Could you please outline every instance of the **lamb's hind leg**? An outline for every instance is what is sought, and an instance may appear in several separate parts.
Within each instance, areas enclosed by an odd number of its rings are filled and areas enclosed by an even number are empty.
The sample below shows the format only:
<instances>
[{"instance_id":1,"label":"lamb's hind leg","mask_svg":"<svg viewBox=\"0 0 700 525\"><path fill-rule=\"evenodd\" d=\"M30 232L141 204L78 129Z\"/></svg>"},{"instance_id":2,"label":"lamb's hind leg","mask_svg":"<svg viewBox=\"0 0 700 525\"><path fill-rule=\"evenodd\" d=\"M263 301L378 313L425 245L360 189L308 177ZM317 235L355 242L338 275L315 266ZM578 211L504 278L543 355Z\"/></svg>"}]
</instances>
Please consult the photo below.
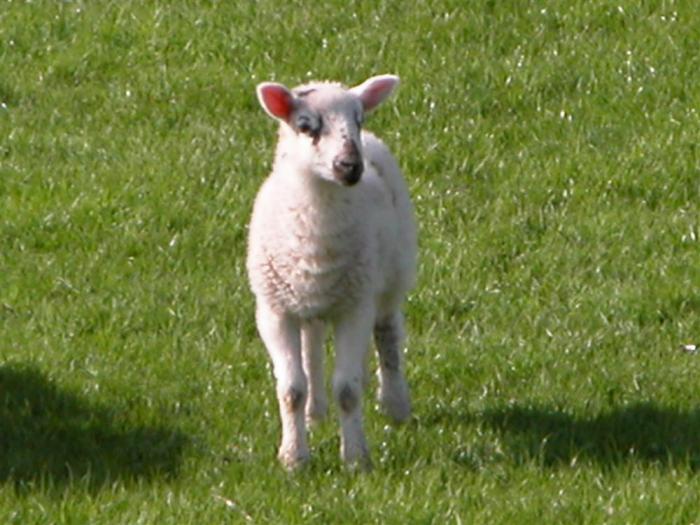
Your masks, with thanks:
<instances>
[{"instance_id":1,"label":"lamb's hind leg","mask_svg":"<svg viewBox=\"0 0 700 525\"><path fill-rule=\"evenodd\" d=\"M410 417L411 409L409 390L403 371L402 347L404 338L403 321L403 316L399 310L391 315L378 319L374 327L374 337L379 357L379 378L380 382L379 395L379 402L384 412L396 422L404 422Z\"/></svg>"},{"instance_id":2,"label":"lamb's hind leg","mask_svg":"<svg viewBox=\"0 0 700 525\"><path fill-rule=\"evenodd\" d=\"M302 327L302 347L303 365L308 383L308 395L305 410L307 424L318 422L326 416L328 404L324 380L324 344L325 328L323 322L317 320L304 323Z\"/></svg>"},{"instance_id":3,"label":"lamb's hind leg","mask_svg":"<svg viewBox=\"0 0 700 525\"><path fill-rule=\"evenodd\" d=\"M304 413L304 408L307 396L307 383L302 364L300 328L299 322L290 316L278 313L259 303L256 314L258 329L270 355L277 384L276 389L282 425L282 437L278 457L282 464L289 469L294 469L308 460L309 454Z\"/></svg>"}]
</instances>

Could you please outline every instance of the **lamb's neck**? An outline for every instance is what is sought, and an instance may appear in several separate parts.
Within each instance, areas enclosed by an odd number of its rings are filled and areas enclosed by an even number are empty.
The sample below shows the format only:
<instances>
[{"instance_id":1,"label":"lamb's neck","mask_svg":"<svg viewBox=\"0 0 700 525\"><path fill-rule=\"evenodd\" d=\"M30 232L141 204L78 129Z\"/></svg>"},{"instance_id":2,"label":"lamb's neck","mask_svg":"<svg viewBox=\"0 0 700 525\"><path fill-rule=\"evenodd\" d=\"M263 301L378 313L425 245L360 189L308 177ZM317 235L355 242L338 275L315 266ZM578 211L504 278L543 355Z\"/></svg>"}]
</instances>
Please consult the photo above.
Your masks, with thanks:
<instances>
[{"instance_id":1,"label":"lamb's neck","mask_svg":"<svg viewBox=\"0 0 700 525\"><path fill-rule=\"evenodd\" d=\"M343 186L336 182L327 180L312 172L310 168L289 163L278 163L274 171L288 202L297 204L302 207L309 208L318 213L324 214L328 213L332 214L343 213L343 209L352 207L356 193L356 188Z\"/></svg>"},{"instance_id":2,"label":"lamb's neck","mask_svg":"<svg viewBox=\"0 0 700 525\"><path fill-rule=\"evenodd\" d=\"M309 241L316 238L314 242L346 235L355 228L358 219L354 202L354 188L347 188L315 176L303 177L296 173L286 173L282 193L284 201L279 204L284 207L286 228L295 233L295 237Z\"/></svg>"}]
</instances>

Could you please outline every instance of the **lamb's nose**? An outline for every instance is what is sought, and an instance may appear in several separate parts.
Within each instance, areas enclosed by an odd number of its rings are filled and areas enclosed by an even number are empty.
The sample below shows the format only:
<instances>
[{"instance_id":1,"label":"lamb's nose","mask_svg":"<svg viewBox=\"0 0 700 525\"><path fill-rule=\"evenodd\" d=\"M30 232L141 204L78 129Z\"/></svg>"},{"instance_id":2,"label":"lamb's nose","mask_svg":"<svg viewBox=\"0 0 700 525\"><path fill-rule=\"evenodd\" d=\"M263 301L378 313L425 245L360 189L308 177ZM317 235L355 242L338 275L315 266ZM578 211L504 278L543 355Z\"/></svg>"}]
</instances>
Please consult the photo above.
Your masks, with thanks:
<instances>
[{"instance_id":1,"label":"lamb's nose","mask_svg":"<svg viewBox=\"0 0 700 525\"><path fill-rule=\"evenodd\" d=\"M363 164L362 157L356 143L352 139L344 143L342 151L337 155L333 161L333 169L336 177L342 183L349 186L356 184L360 180L363 170Z\"/></svg>"},{"instance_id":2,"label":"lamb's nose","mask_svg":"<svg viewBox=\"0 0 700 525\"><path fill-rule=\"evenodd\" d=\"M333 162L333 169L337 178L344 184L349 186L355 184L360 180L363 170L363 163L357 158L336 158Z\"/></svg>"}]
</instances>

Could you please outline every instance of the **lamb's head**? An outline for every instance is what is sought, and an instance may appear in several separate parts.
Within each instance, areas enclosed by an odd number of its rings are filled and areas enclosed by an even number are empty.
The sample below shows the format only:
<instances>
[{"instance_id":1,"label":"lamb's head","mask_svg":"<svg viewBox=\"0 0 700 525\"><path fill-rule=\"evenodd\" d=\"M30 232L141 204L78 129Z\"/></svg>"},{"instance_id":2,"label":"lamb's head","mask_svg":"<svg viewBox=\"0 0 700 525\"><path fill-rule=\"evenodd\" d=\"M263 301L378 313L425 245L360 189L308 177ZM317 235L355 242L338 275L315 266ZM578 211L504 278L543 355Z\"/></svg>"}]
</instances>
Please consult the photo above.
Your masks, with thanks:
<instances>
[{"instance_id":1,"label":"lamb's head","mask_svg":"<svg viewBox=\"0 0 700 525\"><path fill-rule=\"evenodd\" d=\"M286 160L297 162L299 167L312 175L347 186L355 185L361 178L364 164L360 134L365 113L371 111L390 95L399 82L399 78L392 75L381 75L370 78L358 86L347 89L337 83L311 83L290 90L282 84L266 82L257 85L257 94L261 105L270 116L281 121L280 142Z\"/></svg>"}]
</instances>

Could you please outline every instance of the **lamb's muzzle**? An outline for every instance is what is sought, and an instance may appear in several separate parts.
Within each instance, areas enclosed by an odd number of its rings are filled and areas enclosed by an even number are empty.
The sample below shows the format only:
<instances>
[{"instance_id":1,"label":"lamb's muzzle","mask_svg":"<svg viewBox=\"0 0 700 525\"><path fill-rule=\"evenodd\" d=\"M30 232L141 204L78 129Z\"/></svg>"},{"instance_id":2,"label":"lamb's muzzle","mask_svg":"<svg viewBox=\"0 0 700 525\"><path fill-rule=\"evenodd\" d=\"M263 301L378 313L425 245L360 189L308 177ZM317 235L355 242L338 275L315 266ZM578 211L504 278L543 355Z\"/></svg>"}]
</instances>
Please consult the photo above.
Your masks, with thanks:
<instances>
[{"instance_id":1,"label":"lamb's muzzle","mask_svg":"<svg viewBox=\"0 0 700 525\"><path fill-rule=\"evenodd\" d=\"M332 164L335 177L342 183L347 186L351 186L359 182L364 168L362 158L356 143L350 139L344 143L340 154L335 157Z\"/></svg>"}]
</instances>

